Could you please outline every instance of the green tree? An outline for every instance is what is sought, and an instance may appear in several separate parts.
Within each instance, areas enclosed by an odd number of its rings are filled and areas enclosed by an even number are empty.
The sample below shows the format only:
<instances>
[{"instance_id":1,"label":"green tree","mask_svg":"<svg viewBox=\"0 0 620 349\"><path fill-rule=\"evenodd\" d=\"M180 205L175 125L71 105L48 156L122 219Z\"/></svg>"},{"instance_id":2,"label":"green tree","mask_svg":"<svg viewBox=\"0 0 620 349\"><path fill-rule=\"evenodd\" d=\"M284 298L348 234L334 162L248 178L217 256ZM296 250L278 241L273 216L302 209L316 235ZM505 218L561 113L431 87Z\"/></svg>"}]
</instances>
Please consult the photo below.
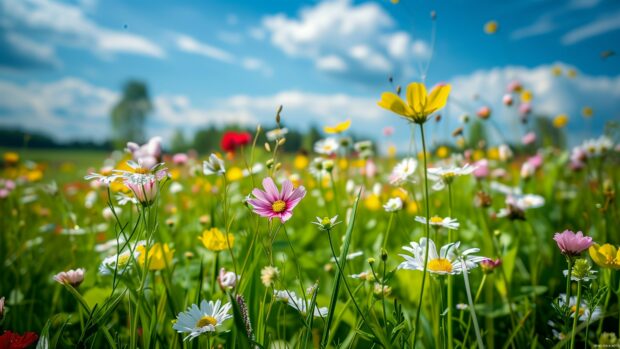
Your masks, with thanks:
<instances>
[{"instance_id":1,"label":"green tree","mask_svg":"<svg viewBox=\"0 0 620 349\"><path fill-rule=\"evenodd\" d=\"M184 152L188 150L189 146L184 134L183 130L179 129L176 129L173 134L171 140L171 151L176 153L180 152Z\"/></svg>"},{"instance_id":2,"label":"green tree","mask_svg":"<svg viewBox=\"0 0 620 349\"><path fill-rule=\"evenodd\" d=\"M113 135L113 142L117 148L123 148L128 141L132 141L138 143L144 143L145 139L144 127L148 116L153 108L146 84L140 81L131 80L125 84L122 98L113 108L111 114L111 119Z\"/></svg>"}]
</instances>

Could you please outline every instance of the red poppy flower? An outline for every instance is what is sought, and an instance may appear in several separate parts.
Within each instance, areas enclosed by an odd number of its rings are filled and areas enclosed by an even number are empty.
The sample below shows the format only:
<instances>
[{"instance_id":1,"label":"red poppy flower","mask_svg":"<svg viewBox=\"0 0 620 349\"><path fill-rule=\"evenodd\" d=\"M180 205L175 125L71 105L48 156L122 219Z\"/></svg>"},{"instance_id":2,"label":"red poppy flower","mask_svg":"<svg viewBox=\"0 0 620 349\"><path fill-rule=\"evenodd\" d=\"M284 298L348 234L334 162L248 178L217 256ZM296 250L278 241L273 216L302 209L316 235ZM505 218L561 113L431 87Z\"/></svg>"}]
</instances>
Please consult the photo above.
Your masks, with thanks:
<instances>
[{"instance_id":1,"label":"red poppy flower","mask_svg":"<svg viewBox=\"0 0 620 349\"><path fill-rule=\"evenodd\" d=\"M229 152L233 152L237 149L250 143L252 136L247 132L241 132L227 131L223 136L221 142L221 147L224 151Z\"/></svg>"},{"instance_id":2,"label":"red poppy flower","mask_svg":"<svg viewBox=\"0 0 620 349\"><path fill-rule=\"evenodd\" d=\"M38 337L37 333L31 332L27 332L22 335L9 331L5 331L0 337L0 349L25 349L32 345L37 341Z\"/></svg>"}]
</instances>

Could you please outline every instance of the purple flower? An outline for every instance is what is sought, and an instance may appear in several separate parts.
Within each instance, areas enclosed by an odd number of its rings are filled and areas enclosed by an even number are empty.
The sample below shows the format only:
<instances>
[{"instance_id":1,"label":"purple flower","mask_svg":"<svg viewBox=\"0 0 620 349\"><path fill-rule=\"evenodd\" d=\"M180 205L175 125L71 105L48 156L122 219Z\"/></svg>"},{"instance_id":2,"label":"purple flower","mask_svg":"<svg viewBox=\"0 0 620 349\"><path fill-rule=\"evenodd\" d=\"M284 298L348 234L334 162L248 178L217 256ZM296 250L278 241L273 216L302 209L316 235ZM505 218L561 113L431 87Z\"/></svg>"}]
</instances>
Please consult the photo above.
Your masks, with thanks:
<instances>
[{"instance_id":1,"label":"purple flower","mask_svg":"<svg viewBox=\"0 0 620 349\"><path fill-rule=\"evenodd\" d=\"M569 230L565 230L564 232L555 234L553 239L555 240L562 253L568 256L575 256L588 249L593 243L592 238L582 235L584 234L580 231L575 234L575 233Z\"/></svg>"},{"instance_id":2,"label":"purple flower","mask_svg":"<svg viewBox=\"0 0 620 349\"><path fill-rule=\"evenodd\" d=\"M248 203L253 206L253 211L263 217L267 217L271 220L275 217L280 219L282 224L292 217L292 210L301 200L306 194L306 189L302 186L293 189L293 184L288 180L284 181L281 192L280 193L272 178L268 177L263 180L264 191L255 188L252 192L255 198L248 200Z\"/></svg>"}]
</instances>

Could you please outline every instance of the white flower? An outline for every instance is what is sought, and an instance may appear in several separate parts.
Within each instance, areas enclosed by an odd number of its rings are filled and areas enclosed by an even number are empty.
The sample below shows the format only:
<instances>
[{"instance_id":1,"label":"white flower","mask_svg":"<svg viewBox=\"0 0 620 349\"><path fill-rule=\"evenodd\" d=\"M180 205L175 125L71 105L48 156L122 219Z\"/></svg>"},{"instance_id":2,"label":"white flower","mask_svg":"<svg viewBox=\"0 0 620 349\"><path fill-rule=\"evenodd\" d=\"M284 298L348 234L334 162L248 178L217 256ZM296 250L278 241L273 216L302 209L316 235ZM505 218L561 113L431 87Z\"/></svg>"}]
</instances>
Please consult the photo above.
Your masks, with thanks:
<instances>
[{"instance_id":1,"label":"white flower","mask_svg":"<svg viewBox=\"0 0 620 349\"><path fill-rule=\"evenodd\" d=\"M398 163L394 168L390 175L389 180L392 185L400 185L406 182L413 182L413 179L418 162L415 158L405 158Z\"/></svg>"},{"instance_id":2,"label":"white flower","mask_svg":"<svg viewBox=\"0 0 620 349\"><path fill-rule=\"evenodd\" d=\"M498 147L498 156L501 161L506 161L513 157L513 153L508 145L504 144L503 144Z\"/></svg>"},{"instance_id":3,"label":"white flower","mask_svg":"<svg viewBox=\"0 0 620 349\"><path fill-rule=\"evenodd\" d=\"M367 271L356 274L349 275L349 277L355 279L359 279L363 281L373 281L374 279L374 274L373 276L372 272L365 272Z\"/></svg>"},{"instance_id":4,"label":"white flower","mask_svg":"<svg viewBox=\"0 0 620 349\"><path fill-rule=\"evenodd\" d=\"M431 273L440 275L453 274L461 274L463 271L463 265L460 258L464 260L467 270L474 268L487 257L473 256L469 254L480 252L478 248L474 248L468 249L457 255L457 250L461 242L450 243L441 247L438 255L434 241L422 237L419 244L411 241L410 246L405 246L402 248L413 255L399 254L406 260L398 266L398 269L417 270L424 271L424 264L426 245L428 243L429 254L427 264L427 271Z\"/></svg>"},{"instance_id":5,"label":"white flower","mask_svg":"<svg viewBox=\"0 0 620 349\"><path fill-rule=\"evenodd\" d=\"M179 313L177 317L177 321L173 324L173 329L180 333L189 333L183 340L193 339L207 332L215 332L217 327L221 326L225 320L232 318L232 316L229 312L232 306L231 303L227 303L222 306L220 300L215 301L217 302L203 300L200 304L199 308L195 303L187 309L187 311Z\"/></svg>"},{"instance_id":6,"label":"white flower","mask_svg":"<svg viewBox=\"0 0 620 349\"><path fill-rule=\"evenodd\" d=\"M295 292L286 290L274 290L274 295L277 300L285 302L290 306L298 311L304 315L306 315L307 311L311 304L309 298L307 303L301 298L296 295ZM315 303L315 305L313 313L315 317L323 317L327 316L328 310L326 307L319 308Z\"/></svg>"},{"instance_id":7,"label":"white flower","mask_svg":"<svg viewBox=\"0 0 620 349\"><path fill-rule=\"evenodd\" d=\"M260 172L264 169L264 165L261 163L257 163L253 165L252 168L248 169L247 168L243 169L242 174L244 177L248 177L249 176Z\"/></svg>"},{"instance_id":8,"label":"white flower","mask_svg":"<svg viewBox=\"0 0 620 349\"><path fill-rule=\"evenodd\" d=\"M175 194L176 194L182 191L183 189L183 185L178 182L172 182L169 189L170 193Z\"/></svg>"},{"instance_id":9,"label":"white flower","mask_svg":"<svg viewBox=\"0 0 620 349\"><path fill-rule=\"evenodd\" d=\"M55 275L53 279L59 283L65 285L67 284L72 286L75 288L81 284L84 279L84 275L85 271L83 268L78 268L78 269L66 271L67 272L61 272Z\"/></svg>"},{"instance_id":10,"label":"white flower","mask_svg":"<svg viewBox=\"0 0 620 349\"><path fill-rule=\"evenodd\" d=\"M387 203L383 206L386 212L394 212L402 209L403 205L402 199L399 197L396 197L389 199Z\"/></svg>"},{"instance_id":11,"label":"white flower","mask_svg":"<svg viewBox=\"0 0 620 349\"><path fill-rule=\"evenodd\" d=\"M458 220L453 218L447 217L443 218L436 216L430 217L429 224L432 226L437 228L442 227L455 230L458 229L459 225ZM427 221L425 217L417 216L414 219L418 222L426 225Z\"/></svg>"},{"instance_id":12,"label":"white flower","mask_svg":"<svg viewBox=\"0 0 620 349\"><path fill-rule=\"evenodd\" d=\"M338 141L334 138L325 138L327 139L320 140L315 143L314 148L315 152L325 155L331 155L335 153L338 149L339 145Z\"/></svg>"},{"instance_id":13,"label":"white flower","mask_svg":"<svg viewBox=\"0 0 620 349\"><path fill-rule=\"evenodd\" d=\"M217 280L219 284L222 289L231 289L235 287L240 276L231 271L227 272L225 268L221 268L218 276Z\"/></svg>"},{"instance_id":14,"label":"white flower","mask_svg":"<svg viewBox=\"0 0 620 349\"><path fill-rule=\"evenodd\" d=\"M331 218L327 217L325 217L321 219L320 217L316 217L316 221L310 222L313 224L317 225L321 231L325 231L333 229L334 226L341 223L341 221L337 221L338 217L338 215L335 216Z\"/></svg>"},{"instance_id":15,"label":"white flower","mask_svg":"<svg viewBox=\"0 0 620 349\"><path fill-rule=\"evenodd\" d=\"M609 151L614 148L613 141L608 137L603 135L597 139L590 139L583 142L581 146L585 152L587 157L598 157L605 154Z\"/></svg>"},{"instance_id":16,"label":"white flower","mask_svg":"<svg viewBox=\"0 0 620 349\"><path fill-rule=\"evenodd\" d=\"M428 171L429 178L436 183L432 186L434 190L442 190L445 186L453 181L455 177L460 176L472 174L476 167L468 164L462 167L454 166L447 168L429 168Z\"/></svg>"},{"instance_id":17,"label":"white flower","mask_svg":"<svg viewBox=\"0 0 620 349\"><path fill-rule=\"evenodd\" d=\"M289 131L287 128L279 128L266 132L266 136L269 141L275 141L284 138Z\"/></svg>"},{"instance_id":18,"label":"white flower","mask_svg":"<svg viewBox=\"0 0 620 349\"><path fill-rule=\"evenodd\" d=\"M313 159L309 166L309 171L313 177L318 178L316 179L321 178L329 174L326 169L328 164L326 164L327 161L331 161L332 160L327 160L319 157Z\"/></svg>"},{"instance_id":19,"label":"white flower","mask_svg":"<svg viewBox=\"0 0 620 349\"><path fill-rule=\"evenodd\" d=\"M265 266L261 271L261 281L265 287L271 287L279 277L279 270L277 267L269 266Z\"/></svg>"},{"instance_id":20,"label":"white flower","mask_svg":"<svg viewBox=\"0 0 620 349\"><path fill-rule=\"evenodd\" d=\"M591 314L590 322L594 322L601 318L602 314L602 311L600 307L596 307L592 313L584 300L582 300L579 307L579 316L578 321L587 321ZM575 316L577 300L577 296L571 296L569 299L569 305L571 313L571 317ZM558 303L562 308L565 304L566 294L561 293L558 299Z\"/></svg>"},{"instance_id":21,"label":"white flower","mask_svg":"<svg viewBox=\"0 0 620 349\"><path fill-rule=\"evenodd\" d=\"M99 273L102 275L111 275L116 271L118 275L121 275L130 269L131 262L134 258L136 261L139 256L139 252L133 252L133 259L130 250L120 254L108 257L103 260L99 268Z\"/></svg>"},{"instance_id":22,"label":"white flower","mask_svg":"<svg viewBox=\"0 0 620 349\"><path fill-rule=\"evenodd\" d=\"M226 170L225 168L224 161L221 159L216 155L212 153L209 157L209 159L203 162L203 172L205 175L220 174L225 174Z\"/></svg>"}]
</instances>

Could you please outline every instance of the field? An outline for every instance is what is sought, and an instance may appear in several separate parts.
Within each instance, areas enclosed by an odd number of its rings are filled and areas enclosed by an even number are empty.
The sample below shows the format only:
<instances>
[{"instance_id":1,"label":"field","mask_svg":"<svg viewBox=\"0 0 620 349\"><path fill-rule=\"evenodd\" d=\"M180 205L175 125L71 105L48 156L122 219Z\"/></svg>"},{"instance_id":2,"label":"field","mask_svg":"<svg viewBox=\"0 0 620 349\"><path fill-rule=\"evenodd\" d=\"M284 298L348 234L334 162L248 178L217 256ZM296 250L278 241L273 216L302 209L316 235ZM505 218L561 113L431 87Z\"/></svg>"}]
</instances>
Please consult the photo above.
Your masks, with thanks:
<instances>
[{"instance_id":1,"label":"field","mask_svg":"<svg viewBox=\"0 0 620 349\"><path fill-rule=\"evenodd\" d=\"M221 150L206 155L163 153L156 139L144 146L130 146L128 152L111 153L63 150L1 149L4 156L0 176L0 297L0 328L7 331L0 338L0 348L37 347L48 348L196 348L200 347L257 348L339 347L510 348L590 347L595 344L617 345L620 290L619 213L616 195L620 178L619 153L612 134L588 141L572 149L544 141L546 134L524 146L473 144L464 139L459 146L425 148L426 127L449 94L440 85L420 111L385 94L380 105L403 116L402 125L411 127L414 146L394 152L387 129L383 140L353 143L347 136L348 123L329 126L312 152L282 153L286 131L271 131L258 128L255 134L229 132ZM265 145L255 141L267 131L269 140ZM383 156L376 151L379 145L390 150Z\"/></svg>"}]
</instances>

